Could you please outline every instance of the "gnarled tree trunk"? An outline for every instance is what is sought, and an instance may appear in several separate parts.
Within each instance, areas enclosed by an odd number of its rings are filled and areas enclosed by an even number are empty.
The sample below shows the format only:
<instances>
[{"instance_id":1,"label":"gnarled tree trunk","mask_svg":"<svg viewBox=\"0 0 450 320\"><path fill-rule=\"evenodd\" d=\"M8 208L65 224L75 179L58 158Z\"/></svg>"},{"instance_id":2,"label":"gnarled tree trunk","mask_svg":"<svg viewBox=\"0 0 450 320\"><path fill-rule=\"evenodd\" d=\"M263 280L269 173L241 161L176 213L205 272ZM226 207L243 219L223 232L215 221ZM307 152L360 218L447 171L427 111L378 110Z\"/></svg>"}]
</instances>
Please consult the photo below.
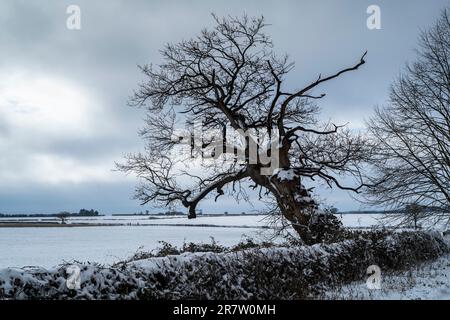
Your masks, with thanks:
<instances>
[{"instance_id":1,"label":"gnarled tree trunk","mask_svg":"<svg viewBox=\"0 0 450 320\"><path fill-rule=\"evenodd\" d=\"M309 225L312 215L316 212L318 208L315 202L311 197L310 193L301 183L300 177L295 176L290 180L285 179L274 176L272 179L272 183L277 190L276 200L283 216L291 223L293 228L305 242L311 242L310 235Z\"/></svg>"},{"instance_id":2,"label":"gnarled tree trunk","mask_svg":"<svg viewBox=\"0 0 450 320\"><path fill-rule=\"evenodd\" d=\"M312 198L310 192L305 188L301 182L301 177L295 173L295 169L284 169L271 176L265 176L261 175L259 167L253 167L248 169L250 172L250 176L257 185L262 185L270 191L275 198L279 209L284 218L290 222L293 228L298 234L304 242L311 243L309 225L312 215L317 212L318 207L316 203Z\"/></svg>"}]
</instances>

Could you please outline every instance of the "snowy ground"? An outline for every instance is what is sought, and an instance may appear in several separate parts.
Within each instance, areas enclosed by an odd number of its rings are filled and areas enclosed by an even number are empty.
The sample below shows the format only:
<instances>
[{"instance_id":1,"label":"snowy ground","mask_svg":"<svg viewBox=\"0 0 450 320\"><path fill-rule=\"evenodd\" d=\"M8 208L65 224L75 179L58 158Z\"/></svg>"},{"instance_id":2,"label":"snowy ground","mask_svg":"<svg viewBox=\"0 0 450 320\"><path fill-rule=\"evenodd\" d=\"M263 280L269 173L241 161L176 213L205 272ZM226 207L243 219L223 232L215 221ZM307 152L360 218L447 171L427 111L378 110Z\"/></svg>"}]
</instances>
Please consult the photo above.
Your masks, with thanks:
<instances>
[{"instance_id":1,"label":"snowy ground","mask_svg":"<svg viewBox=\"0 0 450 320\"><path fill-rule=\"evenodd\" d=\"M149 251L157 247L159 241L165 241L178 246L186 242L210 242L212 237L222 245L232 245L238 243L245 235L256 239L265 240L273 234L271 230L260 228L268 224L263 215L247 215L234 216L200 216L196 219L190 220L185 217L145 216L120 216L80 217L68 218L68 224L92 224L96 226L64 228L53 227L0 228L0 268L30 266L53 267L65 261L92 261L109 264L126 258L133 254L140 249ZM382 214L344 214L340 216L346 227L357 228L364 228L378 225ZM57 218L9 218L0 220L0 222L58 222Z\"/></svg>"},{"instance_id":2,"label":"snowy ground","mask_svg":"<svg viewBox=\"0 0 450 320\"><path fill-rule=\"evenodd\" d=\"M219 216L215 217L207 216L200 216L196 219L188 219L184 216L172 216L168 217L164 216L110 216L88 217L72 217L67 219L68 224L86 223L91 224L119 225L128 226L157 225L204 225L227 226L252 227L265 226L264 216L260 215L240 215L238 216ZM0 222L57 222L61 221L57 218L48 217L50 218L8 218L0 219Z\"/></svg>"},{"instance_id":3,"label":"snowy ground","mask_svg":"<svg viewBox=\"0 0 450 320\"><path fill-rule=\"evenodd\" d=\"M264 240L273 235L273 230L262 228L268 224L264 216L250 215L238 216L201 216L197 219L189 220L185 217L111 216L79 218L69 218L68 224L90 224L94 226L65 228L51 227L0 228L0 268L34 266L50 268L65 262L78 261L84 262L88 261L109 264L123 260L140 250L149 251L158 247L161 240L179 246L186 242L211 242L211 236L221 244L228 246L236 244L246 236L259 240ZM433 262L424 264L407 271L394 274L382 274L382 290L368 290L365 282L353 283L330 291L322 298L329 299L450 299L450 254ZM346 227L355 228L367 228L380 225L382 214L344 214L339 216ZM0 222L57 222L55 218L12 218L0 220Z\"/></svg>"},{"instance_id":4,"label":"snowy ground","mask_svg":"<svg viewBox=\"0 0 450 320\"><path fill-rule=\"evenodd\" d=\"M381 269L381 289L377 290L369 290L365 281L355 282L334 289L329 291L321 298L328 299L361 300L450 300L450 255L446 255L434 261L428 262L415 266L411 270L384 274ZM450 246L450 237L446 236L446 241Z\"/></svg>"},{"instance_id":5,"label":"snowy ground","mask_svg":"<svg viewBox=\"0 0 450 320\"><path fill-rule=\"evenodd\" d=\"M69 218L67 223L71 224L85 223L98 225L87 227L61 228L36 227L18 228L0 228L0 268L30 266L53 267L65 261L92 261L109 264L127 258L138 250L151 250L157 247L159 241L165 241L178 246L186 242L211 242L211 236L222 245L233 245L237 243L245 236L260 239L265 239L274 233L269 230L260 228L267 225L264 215L240 215L238 216L203 216L190 220L185 217L143 216L121 216L79 217ZM355 227L375 225L378 217L369 215L343 215L344 224ZM58 222L58 218L9 218L0 220L0 222Z\"/></svg>"},{"instance_id":6,"label":"snowy ground","mask_svg":"<svg viewBox=\"0 0 450 320\"><path fill-rule=\"evenodd\" d=\"M150 251L158 246L158 241L163 240L177 246L182 245L184 241L189 242L211 242L211 237L215 238L218 242L224 245L232 245L237 243L246 235L256 238L263 229L243 228L222 228L163 226L104 226L100 227L60 228L0 228L0 268L30 266L53 267L65 261L89 261L109 264L125 259L140 249Z\"/></svg>"},{"instance_id":7,"label":"snowy ground","mask_svg":"<svg viewBox=\"0 0 450 320\"><path fill-rule=\"evenodd\" d=\"M267 225L267 218L263 215L249 215L211 216L200 216L195 219L188 219L182 216L174 216L170 217L160 216L111 216L89 217L74 217L66 219L68 224L84 223L114 225L138 226L147 225L204 225L227 226L250 227L259 227ZM369 227L378 224L382 214L344 214L339 216L342 220L344 225L348 227ZM59 222L59 218L2 218L0 222Z\"/></svg>"},{"instance_id":8,"label":"snowy ground","mask_svg":"<svg viewBox=\"0 0 450 320\"><path fill-rule=\"evenodd\" d=\"M210 216L212 215L199 216L195 219L188 219L184 216L110 216L88 217L71 217L67 219L67 224L84 224L133 226L152 225L211 225L225 227L229 226L242 227L261 227L267 225L267 217L263 215L246 214L248 215L224 215ZM383 224L389 226L390 222L386 219L386 215L382 214L338 214L338 216L346 227L357 228L366 228ZM51 222L56 223L60 222L59 218L47 217L41 218L1 218L0 223L13 222L38 222L47 223ZM437 226L434 222L433 227ZM430 226L424 225L425 228Z\"/></svg>"},{"instance_id":9,"label":"snowy ground","mask_svg":"<svg viewBox=\"0 0 450 320\"><path fill-rule=\"evenodd\" d=\"M381 286L381 290L369 290L365 282L355 282L329 292L325 295L326 299L365 300L415 300L419 299L424 300L450 300L450 255L446 255L433 262L429 262L415 267L407 271L382 275Z\"/></svg>"}]
</instances>

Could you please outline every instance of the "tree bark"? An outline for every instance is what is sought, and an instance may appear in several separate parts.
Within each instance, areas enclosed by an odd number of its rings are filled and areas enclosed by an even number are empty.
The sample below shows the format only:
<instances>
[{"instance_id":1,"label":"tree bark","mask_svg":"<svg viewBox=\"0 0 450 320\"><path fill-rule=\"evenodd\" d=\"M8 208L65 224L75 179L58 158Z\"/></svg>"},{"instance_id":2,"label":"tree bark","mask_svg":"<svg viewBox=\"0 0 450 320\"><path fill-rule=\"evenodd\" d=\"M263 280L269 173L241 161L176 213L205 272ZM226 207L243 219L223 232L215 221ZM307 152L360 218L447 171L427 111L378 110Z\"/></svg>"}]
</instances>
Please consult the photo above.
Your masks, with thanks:
<instances>
[{"instance_id":1,"label":"tree bark","mask_svg":"<svg viewBox=\"0 0 450 320\"><path fill-rule=\"evenodd\" d=\"M313 200L309 191L302 185L300 176L294 174L292 179L287 179L281 178L277 175L269 176L261 176L258 168L251 168L250 176L256 184L263 185L273 194L283 217L290 222L293 228L305 243L311 243L311 236L309 228L309 224L312 216L318 209L317 203Z\"/></svg>"},{"instance_id":2,"label":"tree bark","mask_svg":"<svg viewBox=\"0 0 450 320\"><path fill-rule=\"evenodd\" d=\"M293 228L298 234L304 242L309 243L310 241L310 234L309 225L312 215L317 210L317 206L315 202L311 197L309 192L301 183L300 177L296 177L291 180L280 180L276 177L274 177L273 182L277 190L276 200L283 216L291 223Z\"/></svg>"}]
</instances>

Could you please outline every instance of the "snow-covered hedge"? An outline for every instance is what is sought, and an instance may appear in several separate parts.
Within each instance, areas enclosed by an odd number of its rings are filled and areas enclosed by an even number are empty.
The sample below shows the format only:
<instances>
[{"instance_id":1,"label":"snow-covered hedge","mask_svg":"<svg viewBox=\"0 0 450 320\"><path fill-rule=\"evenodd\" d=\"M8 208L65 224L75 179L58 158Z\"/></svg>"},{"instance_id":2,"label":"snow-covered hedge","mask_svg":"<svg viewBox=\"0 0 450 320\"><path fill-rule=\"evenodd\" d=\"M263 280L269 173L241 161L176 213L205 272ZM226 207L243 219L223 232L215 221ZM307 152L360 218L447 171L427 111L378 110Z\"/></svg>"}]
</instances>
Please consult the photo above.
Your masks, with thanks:
<instances>
[{"instance_id":1,"label":"snow-covered hedge","mask_svg":"<svg viewBox=\"0 0 450 320\"><path fill-rule=\"evenodd\" d=\"M420 232L408 232L388 234L379 232L357 234L354 239L332 244L319 244L310 246L258 248L235 252L213 253L187 253L132 261L120 266L108 267L92 264L79 264L81 271L81 290L68 290L66 284L66 267L62 266L51 270L35 269L8 269L0 270L0 298L5 299L174 299L182 298L189 299L293 299L304 298L331 285L361 279L369 265L378 264L382 270L402 269L419 262L435 258L450 250L439 234Z\"/></svg>"}]
</instances>

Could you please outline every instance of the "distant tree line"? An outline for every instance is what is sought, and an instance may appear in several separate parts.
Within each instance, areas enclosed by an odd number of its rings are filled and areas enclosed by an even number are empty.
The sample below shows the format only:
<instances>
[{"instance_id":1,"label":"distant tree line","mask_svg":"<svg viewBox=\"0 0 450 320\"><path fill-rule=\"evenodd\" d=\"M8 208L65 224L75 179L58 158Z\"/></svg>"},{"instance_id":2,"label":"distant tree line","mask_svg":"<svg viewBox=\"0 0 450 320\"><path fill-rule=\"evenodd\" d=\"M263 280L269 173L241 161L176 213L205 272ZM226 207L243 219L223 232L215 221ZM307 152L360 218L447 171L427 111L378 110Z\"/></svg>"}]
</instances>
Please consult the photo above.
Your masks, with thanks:
<instances>
[{"instance_id":1,"label":"distant tree line","mask_svg":"<svg viewBox=\"0 0 450 320\"><path fill-rule=\"evenodd\" d=\"M96 210L90 209L92 210L81 209L78 214L80 216L98 216L99 214L100 213Z\"/></svg>"},{"instance_id":2,"label":"distant tree line","mask_svg":"<svg viewBox=\"0 0 450 320\"><path fill-rule=\"evenodd\" d=\"M72 213L64 211L62 212L51 214L6 214L0 213L0 218L6 218L10 217L14 218L23 217L59 217L63 216L67 217L88 216L98 216L100 215L98 211L93 209L88 210L86 209L82 209L77 213Z\"/></svg>"}]
</instances>

